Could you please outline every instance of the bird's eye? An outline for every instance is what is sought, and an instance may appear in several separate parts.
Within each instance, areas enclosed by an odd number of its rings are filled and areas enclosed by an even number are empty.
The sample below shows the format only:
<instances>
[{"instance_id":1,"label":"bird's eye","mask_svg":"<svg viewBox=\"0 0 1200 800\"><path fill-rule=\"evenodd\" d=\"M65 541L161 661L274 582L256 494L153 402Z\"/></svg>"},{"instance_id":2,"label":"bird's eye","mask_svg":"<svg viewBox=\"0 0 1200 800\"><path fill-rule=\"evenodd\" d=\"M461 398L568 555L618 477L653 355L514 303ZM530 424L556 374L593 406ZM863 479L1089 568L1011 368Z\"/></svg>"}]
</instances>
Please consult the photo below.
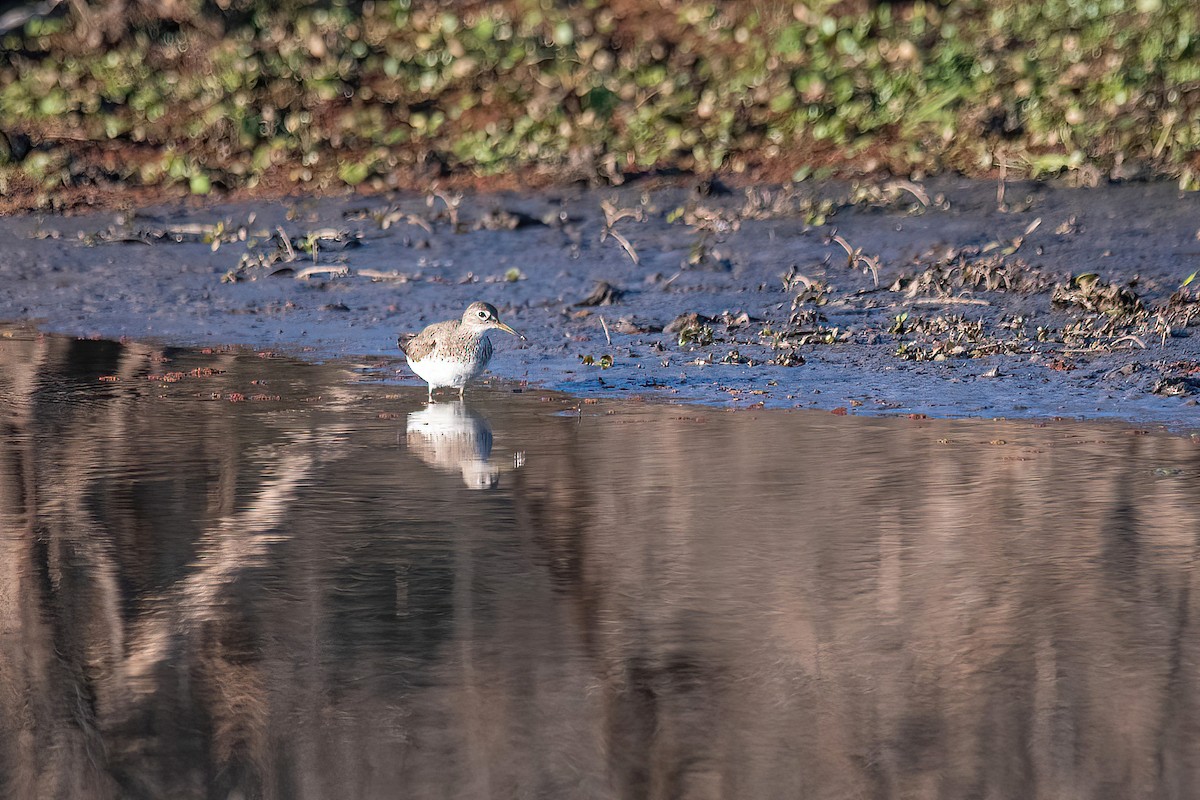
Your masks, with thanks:
<instances>
[{"instance_id":1,"label":"bird's eye","mask_svg":"<svg viewBox=\"0 0 1200 800\"><path fill-rule=\"evenodd\" d=\"M486 318L487 316L487 312L482 310L478 312L477 312L479 317L482 318Z\"/></svg>"}]
</instances>

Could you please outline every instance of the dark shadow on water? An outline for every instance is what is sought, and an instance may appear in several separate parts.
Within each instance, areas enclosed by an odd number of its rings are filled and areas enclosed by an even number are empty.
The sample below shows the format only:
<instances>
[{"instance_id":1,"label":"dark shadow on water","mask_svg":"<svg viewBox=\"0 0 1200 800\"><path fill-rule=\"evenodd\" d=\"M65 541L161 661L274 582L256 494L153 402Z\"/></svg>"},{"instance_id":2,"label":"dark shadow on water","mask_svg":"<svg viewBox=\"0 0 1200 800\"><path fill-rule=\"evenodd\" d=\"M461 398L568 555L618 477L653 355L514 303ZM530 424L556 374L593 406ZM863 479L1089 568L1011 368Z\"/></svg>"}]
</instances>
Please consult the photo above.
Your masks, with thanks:
<instances>
[{"instance_id":1,"label":"dark shadow on water","mask_svg":"<svg viewBox=\"0 0 1200 800\"><path fill-rule=\"evenodd\" d=\"M17 798L384 798L403 797L738 798L1195 797L1200 773L1200 635L1192 624L1200 509L1200 450L1191 440L1114 426L860 418L801 412L739 412L604 401L567 415L568 400L479 387L463 403L424 404L424 390L374 385L335 365L18 335L0 343L0 795Z\"/></svg>"}]
</instances>

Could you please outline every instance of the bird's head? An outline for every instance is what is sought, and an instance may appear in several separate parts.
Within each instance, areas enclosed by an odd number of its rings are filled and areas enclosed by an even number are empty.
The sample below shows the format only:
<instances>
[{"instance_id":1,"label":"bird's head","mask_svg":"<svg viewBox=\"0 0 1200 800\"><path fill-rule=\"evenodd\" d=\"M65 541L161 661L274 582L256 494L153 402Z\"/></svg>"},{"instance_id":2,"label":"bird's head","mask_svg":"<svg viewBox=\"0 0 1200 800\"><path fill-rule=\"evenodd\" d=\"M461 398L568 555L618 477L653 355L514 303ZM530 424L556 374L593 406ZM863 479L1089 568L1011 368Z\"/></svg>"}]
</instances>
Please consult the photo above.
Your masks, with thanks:
<instances>
[{"instance_id":1,"label":"bird's head","mask_svg":"<svg viewBox=\"0 0 1200 800\"><path fill-rule=\"evenodd\" d=\"M498 329L519 337L522 341L525 337L503 322L499 318L497 310L493 305L485 302L473 302L466 310L463 315L462 324L467 327L482 329Z\"/></svg>"}]
</instances>

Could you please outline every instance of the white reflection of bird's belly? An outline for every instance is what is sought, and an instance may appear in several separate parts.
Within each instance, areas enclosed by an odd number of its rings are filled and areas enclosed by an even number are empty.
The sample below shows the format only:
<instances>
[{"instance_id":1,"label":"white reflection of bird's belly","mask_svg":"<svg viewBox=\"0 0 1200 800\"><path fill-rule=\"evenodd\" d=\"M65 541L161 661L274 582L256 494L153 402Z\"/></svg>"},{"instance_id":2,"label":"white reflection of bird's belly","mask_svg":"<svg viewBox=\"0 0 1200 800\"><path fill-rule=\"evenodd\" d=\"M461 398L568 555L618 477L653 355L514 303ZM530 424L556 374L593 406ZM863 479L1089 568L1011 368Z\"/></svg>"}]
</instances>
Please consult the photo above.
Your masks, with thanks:
<instances>
[{"instance_id":1,"label":"white reflection of bird's belly","mask_svg":"<svg viewBox=\"0 0 1200 800\"><path fill-rule=\"evenodd\" d=\"M408 363L412 371L434 388L445 387L459 388L481 373L486 367L487 361L475 361L469 362L440 358L433 355L429 355L417 362L408 359Z\"/></svg>"}]
</instances>

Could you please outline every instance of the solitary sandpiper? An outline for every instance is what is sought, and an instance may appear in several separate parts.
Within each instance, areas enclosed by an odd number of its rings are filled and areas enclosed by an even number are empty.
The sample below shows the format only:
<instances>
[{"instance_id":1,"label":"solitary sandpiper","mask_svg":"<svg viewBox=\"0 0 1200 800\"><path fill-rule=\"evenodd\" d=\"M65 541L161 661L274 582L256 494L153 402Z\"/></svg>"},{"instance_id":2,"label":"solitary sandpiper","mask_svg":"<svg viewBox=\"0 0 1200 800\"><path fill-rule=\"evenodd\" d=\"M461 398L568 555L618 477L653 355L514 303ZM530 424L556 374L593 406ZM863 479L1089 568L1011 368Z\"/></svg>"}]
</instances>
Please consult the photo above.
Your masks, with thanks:
<instances>
[{"instance_id":1,"label":"solitary sandpiper","mask_svg":"<svg viewBox=\"0 0 1200 800\"><path fill-rule=\"evenodd\" d=\"M475 302L468 306L460 320L450 320L432 324L411 338L401 337L399 345L413 371L428 384L428 398L432 401L434 389L445 387L458 388L462 399L467 383L485 370L492 355L492 346L487 334L490 329L498 329L526 339L499 319L497 309L489 303Z\"/></svg>"}]
</instances>

